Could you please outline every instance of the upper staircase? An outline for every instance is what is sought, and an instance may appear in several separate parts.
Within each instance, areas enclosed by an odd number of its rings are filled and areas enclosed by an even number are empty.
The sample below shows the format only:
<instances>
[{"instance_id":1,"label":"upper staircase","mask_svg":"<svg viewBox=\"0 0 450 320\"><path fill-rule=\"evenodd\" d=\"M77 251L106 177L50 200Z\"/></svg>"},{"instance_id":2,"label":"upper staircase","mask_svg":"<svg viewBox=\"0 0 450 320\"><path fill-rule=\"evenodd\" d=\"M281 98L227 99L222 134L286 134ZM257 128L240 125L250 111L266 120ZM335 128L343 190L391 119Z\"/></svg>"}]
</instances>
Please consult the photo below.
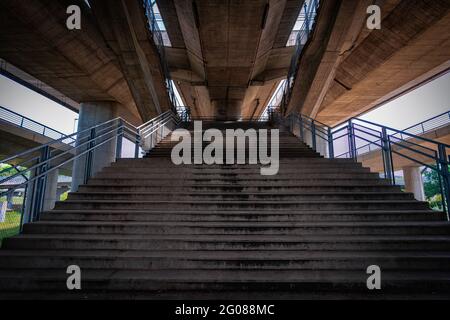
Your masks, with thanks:
<instances>
[{"instance_id":1,"label":"upper staircase","mask_svg":"<svg viewBox=\"0 0 450 320\"><path fill-rule=\"evenodd\" d=\"M190 299L212 298L216 299L351 298L450 298L450 224L444 221L444 214L431 211L425 203L415 201L412 194L405 193L352 160L324 159L288 132L281 132L280 137L280 168L278 176L261 176L259 165L174 165L170 157L173 144L169 137L163 141L143 159L121 159L97 175L64 202L58 203L55 210L43 214L39 222L25 225L23 235L6 240L0 253L0 298L51 299L59 298ZM66 268L71 265L79 265L82 271L82 291L68 291ZM372 265L380 266L382 273L382 290L369 291L367 287L367 268ZM220 128L262 126L255 124L211 124Z\"/></svg>"}]
</instances>

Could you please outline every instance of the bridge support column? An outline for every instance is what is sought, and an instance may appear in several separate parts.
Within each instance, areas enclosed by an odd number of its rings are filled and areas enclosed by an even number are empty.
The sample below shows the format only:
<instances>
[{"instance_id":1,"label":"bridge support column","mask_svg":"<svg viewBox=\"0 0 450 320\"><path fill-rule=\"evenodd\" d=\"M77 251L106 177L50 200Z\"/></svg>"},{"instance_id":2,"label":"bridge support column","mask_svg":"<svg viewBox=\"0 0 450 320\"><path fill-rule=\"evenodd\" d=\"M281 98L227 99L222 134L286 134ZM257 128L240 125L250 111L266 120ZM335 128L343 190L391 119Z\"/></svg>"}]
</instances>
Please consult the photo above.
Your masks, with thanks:
<instances>
[{"instance_id":1,"label":"bridge support column","mask_svg":"<svg viewBox=\"0 0 450 320\"><path fill-rule=\"evenodd\" d=\"M328 147L328 142L318 136L316 136L316 138L317 152L322 156L326 158L329 156Z\"/></svg>"},{"instance_id":2,"label":"bridge support column","mask_svg":"<svg viewBox=\"0 0 450 320\"><path fill-rule=\"evenodd\" d=\"M53 210L55 206L55 203L60 200L57 196L58 179L59 175L59 170L57 170L50 172L47 176L46 186L45 190L44 199L43 210L46 211Z\"/></svg>"},{"instance_id":3,"label":"bridge support column","mask_svg":"<svg viewBox=\"0 0 450 320\"><path fill-rule=\"evenodd\" d=\"M97 125L113 119L117 117L118 104L114 102L86 102L81 104L78 126L78 132L88 129ZM112 140L101 146L93 152L91 171L91 177L115 161L116 153L116 139L112 139ZM84 184L86 176L87 155L84 155L74 161L72 180L72 186L71 191L76 192L80 185ZM83 146L80 151L80 153L87 149ZM100 142L105 140L100 139Z\"/></svg>"},{"instance_id":4,"label":"bridge support column","mask_svg":"<svg viewBox=\"0 0 450 320\"><path fill-rule=\"evenodd\" d=\"M416 200L423 201L425 201L425 195L421 170L421 168L416 166L417 167L407 167L403 168L404 177L405 183L405 190L406 192L410 192L414 194Z\"/></svg>"}]
</instances>

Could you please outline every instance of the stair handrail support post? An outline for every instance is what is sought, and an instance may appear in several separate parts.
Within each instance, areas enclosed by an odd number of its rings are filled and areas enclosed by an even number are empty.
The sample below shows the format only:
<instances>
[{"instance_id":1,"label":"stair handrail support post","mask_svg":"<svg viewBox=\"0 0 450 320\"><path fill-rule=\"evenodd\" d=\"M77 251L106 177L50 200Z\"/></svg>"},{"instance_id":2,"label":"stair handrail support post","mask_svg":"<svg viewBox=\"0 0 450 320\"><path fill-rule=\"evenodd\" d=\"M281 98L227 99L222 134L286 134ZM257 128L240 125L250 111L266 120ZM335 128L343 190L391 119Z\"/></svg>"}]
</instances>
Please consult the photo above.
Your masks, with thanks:
<instances>
[{"instance_id":1,"label":"stair handrail support post","mask_svg":"<svg viewBox=\"0 0 450 320\"><path fill-rule=\"evenodd\" d=\"M439 162L438 166L438 170L440 170L442 177L442 196L443 194L442 201L444 210L447 215L447 220L450 221L450 214L449 210L450 204L450 182L449 163L449 159L448 159L445 145L439 144L438 156Z\"/></svg>"},{"instance_id":2,"label":"stair handrail support post","mask_svg":"<svg viewBox=\"0 0 450 320\"><path fill-rule=\"evenodd\" d=\"M87 184L92 174L93 156L93 149L95 146L96 128L95 130L95 127L90 130L90 138L89 142L88 147L89 152L87 153L85 166L84 183L85 184Z\"/></svg>"},{"instance_id":3,"label":"stair handrail support post","mask_svg":"<svg viewBox=\"0 0 450 320\"><path fill-rule=\"evenodd\" d=\"M304 133L304 129L303 116L300 115L298 118L299 118L299 131L301 139L304 143L306 143Z\"/></svg>"},{"instance_id":4,"label":"stair handrail support post","mask_svg":"<svg viewBox=\"0 0 450 320\"><path fill-rule=\"evenodd\" d=\"M40 165L36 171L38 176L40 176L35 182L33 190L32 206L31 208L30 217L31 221L38 221L40 217L40 214L43 209L47 179L46 173L48 169L49 165L47 161L50 157L50 148L51 147L47 146L41 150L41 155L38 160Z\"/></svg>"},{"instance_id":5,"label":"stair handrail support post","mask_svg":"<svg viewBox=\"0 0 450 320\"><path fill-rule=\"evenodd\" d=\"M312 120L311 123L311 130L312 146L314 151L317 151L317 142L316 131L316 127L315 120Z\"/></svg>"},{"instance_id":6,"label":"stair handrail support post","mask_svg":"<svg viewBox=\"0 0 450 320\"><path fill-rule=\"evenodd\" d=\"M124 124L122 119L119 119L117 134L116 149L116 160L120 159L122 156L122 151L124 132Z\"/></svg>"},{"instance_id":7,"label":"stair handrail support post","mask_svg":"<svg viewBox=\"0 0 450 320\"><path fill-rule=\"evenodd\" d=\"M349 149L349 154L350 158L357 162L357 157L358 159L357 153L355 132L354 128L354 124L352 119L351 118L348 122L348 129Z\"/></svg>"},{"instance_id":8,"label":"stair handrail support post","mask_svg":"<svg viewBox=\"0 0 450 320\"><path fill-rule=\"evenodd\" d=\"M385 177L393 186L395 183L395 181L393 169L393 161L391 145L389 136L385 127L383 127L382 130L381 135L383 159L383 164L385 173Z\"/></svg>"},{"instance_id":9,"label":"stair handrail support post","mask_svg":"<svg viewBox=\"0 0 450 320\"><path fill-rule=\"evenodd\" d=\"M136 160L137 159L139 158L139 154L141 143L142 142L141 139L141 135L138 133L136 133L135 136L135 152L134 156Z\"/></svg>"},{"instance_id":10,"label":"stair handrail support post","mask_svg":"<svg viewBox=\"0 0 450 320\"><path fill-rule=\"evenodd\" d=\"M334 146L333 133L332 128L328 127L327 132L328 130L328 139L329 157L330 159L334 159Z\"/></svg>"}]
</instances>

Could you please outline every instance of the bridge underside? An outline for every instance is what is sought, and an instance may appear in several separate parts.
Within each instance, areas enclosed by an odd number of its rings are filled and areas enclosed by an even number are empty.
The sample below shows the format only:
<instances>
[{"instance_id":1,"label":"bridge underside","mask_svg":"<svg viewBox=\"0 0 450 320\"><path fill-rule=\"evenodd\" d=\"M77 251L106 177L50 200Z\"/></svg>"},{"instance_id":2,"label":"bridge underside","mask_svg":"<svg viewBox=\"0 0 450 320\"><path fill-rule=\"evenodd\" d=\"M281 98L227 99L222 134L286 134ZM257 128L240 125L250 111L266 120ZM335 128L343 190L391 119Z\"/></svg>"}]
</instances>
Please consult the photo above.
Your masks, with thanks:
<instances>
[{"instance_id":1,"label":"bridge underside","mask_svg":"<svg viewBox=\"0 0 450 320\"><path fill-rule=\"evenodd\" d=\"M450 69L450 4L447 0L429 1L391 0L375 1L381 8L382 17L381 30L369 30L366 26L366 9L373 1L332 1L323 1L314 37L305 50L300 61L299 73L296 80L288 111L299 111L328 125L332 126L358 115L403 93L429 79Z\"/></svg>"},{"instance_id":2,"label":"bridge underside","mask_svg":"<svg viewBox=\"0 0 450 320\"><path fill-rule=\"evenodd\" d=\"M186 102L192 109L193 116L228 118L254 118L260 115L269 101L280 80L287 76L294 47L285 47L304 1L292 1L288 0L274 1L257 0L236 2L219 0L190 2L181 0L157 1L173 48L167 48L169 63L173 79L176 80Z\"/></svg>"}]
</instances>

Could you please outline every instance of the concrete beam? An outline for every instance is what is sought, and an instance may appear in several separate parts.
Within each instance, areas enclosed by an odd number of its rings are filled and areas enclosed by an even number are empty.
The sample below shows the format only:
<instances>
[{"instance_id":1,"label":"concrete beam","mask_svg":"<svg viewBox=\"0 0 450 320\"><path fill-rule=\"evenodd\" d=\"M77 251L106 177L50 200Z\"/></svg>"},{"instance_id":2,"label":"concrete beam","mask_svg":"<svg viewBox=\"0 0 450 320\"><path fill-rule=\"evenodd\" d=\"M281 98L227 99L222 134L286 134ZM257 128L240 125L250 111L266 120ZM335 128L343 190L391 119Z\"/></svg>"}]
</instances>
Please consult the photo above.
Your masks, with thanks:
<instances>
[{"instance_id":1,"label":"concrete beam","mask_svg":"<svg viewBox=\"0 0 450 320\"><path fill-rule=\"evenodd\" d=\"M151 40L153 38L148 28L146 16L142 5L142 1L138 0L124 1L123 0L113 1L91 0L90 2L103 35L109 45L118 57L121 67L134 98L140 114L143 120L146 121L163 112L170 108L170 103L165 84L165 79L158 52L156 46Z\"/></svg>"},{"instance_id":2,"label":"concrete beam","mask_svg":"<svg viewBox=\"0 0 450 320\"><path fill-rule=\"evenodd\" d=\"M317 116L318 120L329 125L333 125L369 110L399 94L403 90L409 90L428 77L432 77L446 68L450 60L450 34L446 31L450 26L450 7L447 1L443 0L430 2L426 1L407 1L403 0L383 19L381 30L374 30L356 45L346 57L337 70L333 82L324 99Z\"/></svg>"},{"instance_id":3,"label":"concrete beam","mask_svg":"<svg viewBox=\"0 0 450 320\"><path fill-rule=\"evenodd\" d=\"M345 52L350 49L352 45L356 40L363 25L367 7L372 3L368 0L348 1L331 0L331 1L322 2L317 18L315 33L310 43L305 48L303 53L300 58L299 69L297 77L295 81L292 95L287 109L289 113L299 111L308 116L315 118L316 115L329 88L332 83L335 74Z\"/></svg>"},{"instance_id":4,"label":"concrete beam","mask_svg":"<svg viewBox=\"0 0 450 320\"><path fill-rule=\"evenodd\" d=\"M0 2L0 37L2 44L0 48L0 56L7 61L65 95L76 102L87 101L119 101L127 110L128 115L126 119L135 124L142 123L131 93L113 51L107 46L97 28L93 17L84 1L80 0L69 1L63 0L46 1L38 0L22 1L6 0ZM82 9L82 30L72 31L68 30L65 24L67 17L66 11L69 4L78 4Z\"/></svg>"}]
</instances>

